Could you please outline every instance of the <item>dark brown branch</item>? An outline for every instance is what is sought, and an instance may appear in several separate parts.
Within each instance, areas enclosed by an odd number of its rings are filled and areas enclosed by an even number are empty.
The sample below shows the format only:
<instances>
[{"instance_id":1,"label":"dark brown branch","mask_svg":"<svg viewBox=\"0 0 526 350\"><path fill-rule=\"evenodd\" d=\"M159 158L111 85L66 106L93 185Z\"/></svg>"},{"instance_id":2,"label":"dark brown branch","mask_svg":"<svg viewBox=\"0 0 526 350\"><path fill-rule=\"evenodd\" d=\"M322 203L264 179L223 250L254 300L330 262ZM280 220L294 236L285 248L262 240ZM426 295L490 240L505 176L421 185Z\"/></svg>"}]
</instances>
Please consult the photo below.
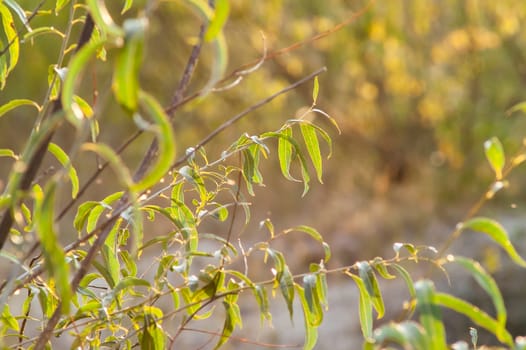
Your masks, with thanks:
<instances>
[{"instance_id":1,"label":"dark brown branch","mask_svg":"<svg viewBox=\"0 0 526 350\"><path fill-rule=\"evenodd\" d=\"M43 139L35 152L31 156L26 169L22 177L18 190L24 192L28 190L32 183L41 165L50 142L55 132L59 125L56 125L49 130L47 135ZM13 224L13 216L12 207L8 207L4 212L0 226L0 250L3 248ZM89 13L86 18L85 24L77 45L77 50L83 47L89 40L94 28L94 23ZM62 110L62 105L60 99L56 99L53 103L52 107L46 117L56 114Z\"/></svg>"}]
</instances>

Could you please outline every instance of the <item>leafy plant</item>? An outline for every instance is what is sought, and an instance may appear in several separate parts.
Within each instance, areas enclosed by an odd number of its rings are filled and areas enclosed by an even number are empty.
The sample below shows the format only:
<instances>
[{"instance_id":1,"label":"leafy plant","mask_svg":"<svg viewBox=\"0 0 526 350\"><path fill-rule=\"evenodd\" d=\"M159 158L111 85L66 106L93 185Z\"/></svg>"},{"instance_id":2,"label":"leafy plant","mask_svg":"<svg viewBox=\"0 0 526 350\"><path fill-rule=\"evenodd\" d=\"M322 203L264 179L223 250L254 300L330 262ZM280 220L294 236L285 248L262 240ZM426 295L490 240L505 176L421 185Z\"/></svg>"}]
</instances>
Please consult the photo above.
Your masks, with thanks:
<instances>
[{"instance_id":1,"label":"leafy plant","mask_svg":"<svg viewBox=\"0 0 526 350\"><path fill-rule=\"evenodd\" d=\"M323 157L332 155L332 139L324 124L339 132L336 120L317 106L320 88L317 76L326 70L322 67L227 119L196 144L179 152L178 129L173 127L175 113L198 104L213 103L213 95L238 86L244 78L280 52L266 53L252 66L226 73L228 57L224 28L231 9L228 0L210 2L190 0L175 4L195 14L201 24L172 100L167 107L141 81L141 68L150 63L143 60L153 8L129 0L121 2L118 11L101 1L56 1L52 9L43 9L44 1L28 12L15 1L0 2L3 33L0 60L0 87L10 89L10 76L18 62L20 48L44 34L57 34L61 41L58 60L49 69L47 94L41 103L22 97L2 103L0 115L6 117L23 107L33 106L37 117L21 153L12 148L0 149L0 154L13 162L0 203L3 214L0 223L0 255L15 266L0 287L3 304L0 330L2 347L43 349L62 346L51 338L67 339L71 348L127 348L156 349L173 348L176 341L192 330L189 325L218 315L217 309L222 307L223 323L220 332L204 331L215 336L215 349L223 346L244 323L239 295L251 293L259 309L262 322L271 320L269 292L282 295L291 320L298 300L303 314L305 333L304 349L314 349L328 301L328 275L341 274L351 277L359 292L358 315L366 349L382 348L386 343L397 343L408 349L447 349L446 333L440 307L445 307L469 317L476 326L488 330L509 348L524 349L524 339L514 339L506 329L506 307L494 278L474 259L446 254L450 244L468 229L488 235L521 267L526 263L511 243L504 228L492 219L476 216L482 206L506 185L508 174L525 159L523 150L507 160L500 141L493 137L484 145L488 161L495 173L495 180L441 249L407 243L394 243L394 257L359 261L350 266L326 267L331 258L331 249L317 229L303 225L277 231L270 219L260 222L267 235L254 243L243 241L233 227L242 209L246 226L252 222L249 198L256 197L257 187L264 184L261 162L274 157L285 179L303 184L303 197L309 192L312 178L323 182ZM216 155L205 148L217 135L257 109L308 82L312 82L312 103L275 130L241 135ZM456 296L437 291L429 278L414 282L405 262L429 262L444 270L450 263L464 267L491 298L496 312L495 318ZM418 311L418 318L373 328L373 312L380 320L385 314L384 296L378 278L388 279L400 278L406 283L411 299L407 306L408 316ZM287 262L288 252L278 250L274 242L294 234L305 234L320 245L324 257L301 275L294 275ZM133 122L136 131L118 147L101 140L101 132L111 127L102 122L109 113L118 125ZM88 95L99 95L85 76L92 66L109 73L111 84L106 97L119 108L113 109ZM134 172L123 153L143 133L154 137ZM205 48L211 49L208 78L195 92L188 91L198 59ZM109 167L114 177L100 197L83 200L98 179L102 178ZM67 12L68 19L63 32L52 26L33 27L30 22L37 17L48 21ZM270 269L268 278L250 275L254 260ZM53 141L64 128L76 134L71 145ZM39 174L49 154L58 170L47 177ZM78 170L92 152L97 165L91 173ZM209 220L225 223L226 231L208 232L204 227ZM72 44L75 27L82 25L77 42ZM15 299L23 293L24 303L17 309ZM470 332L474 348L477 344L476 328ZM332 29L311 40L322 38L337 29ZM164 221L162 233L153 228ZM456 343L455 348L468 348L468 344ZM330 123L320 124L315 115ZM59 233L74 232L68 237Z\"/></svg>"}]
</instances>

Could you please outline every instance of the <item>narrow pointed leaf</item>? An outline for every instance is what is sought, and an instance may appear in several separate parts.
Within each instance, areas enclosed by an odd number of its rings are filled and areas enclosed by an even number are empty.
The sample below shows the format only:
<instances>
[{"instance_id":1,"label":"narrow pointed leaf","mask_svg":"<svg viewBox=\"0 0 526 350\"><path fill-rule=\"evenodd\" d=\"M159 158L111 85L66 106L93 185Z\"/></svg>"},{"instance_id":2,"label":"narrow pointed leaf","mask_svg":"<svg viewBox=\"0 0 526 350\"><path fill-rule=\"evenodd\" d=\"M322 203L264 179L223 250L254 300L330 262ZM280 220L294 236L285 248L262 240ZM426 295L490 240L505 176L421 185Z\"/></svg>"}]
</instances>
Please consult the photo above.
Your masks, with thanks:
<instances>
[{"instance_id":1,"label":"narrow pointed leaf","mask_svg":"<svg viewBox=\"0 0 526 350\"><path fill-rule=\"evenodd\" d=\"M254 294L254 295L259 306L260 312L260 316L261 324L263 324L264 320L266 320L271 321L272 317L269 311L269 306L267 292L264 285L256 285L253 290Z\"/></svg>"},{"instance_id":2,"label":"narrow pointed leaf","mask_svg":"<svg viewBox=\"0 0 526 350\"><path fill-rule=\"evenodd\" d=\"M140 102L154 121L156 126L159 146L158 157L156 163L153 164L149 172L137 183L133 185L132 190L138 192L145 190L156 184L164 177L171 167L176 155L176 149L175 138L171 124L168 117L158 102L152 96L142 91L139 95Z\"/></svg>"},{"instance_id":3,"label":"narrow pointed leaf","mask_svg":"<svg viewBox=\"0 0 526 350\"><path fill-rule=\"evenodd\" d=\"M133 4L133 0L126 0L122 10L121 9L121 14L123 14L129 10L131 8Z\"/></svg>"},{"instance_id":4,"label":"narrow pointed leaf","mask_svg":"<svg viewBox=\"0 0 526 350\"><path fill-rule=\"evenodd\" d=\"M96 153L110 163L110 165L116 174L119 180L126 188L130 188L133 184L132 177L130 173L128 168L114 150L111 149L108 145L101 143L84 143L81 148L86 151L91 151Z\"/></svg>"},{"instance_id":5,"label":"narrow pointed leaf","mask_svg":"<svg viewBox=\"0 0 526 350\"><path fill-rule=\"evenodd\" d=\"M54 225L54 212L56 183L51 181L44 194L38 190L33 192L36 199L34 219L36 230L45 260L46 267L49 273L55 280L58 293L62 301L62 311L67 314L69 311L72 292L69 280L69 268L66 262L66 257L64 251L59 242Z\"/></svg>"},{"instance_id":6,"label":"narrow pointed leaf","mask_svg":"<svg viewBox=\"0 0 526 350\"><path fill-rule=\"evenodd\" d=\"M55 14L57 14L71 1L69 0L57 0L55 6Z\"/></svg>"},{"instance_id":7,"label":"narrow pointed leaf","mask_svg":"<svg viewBox=\"0 0 526 350\"><path fill-rule=\"evenodd\" d=\"M414 283L411 277L411 276L407 270L401 266L397 264L392 264L391 267L395 269L398 273L404 280L408 289L410 296L412 299L416 298L416 292L414 287Z\"/></svg>"},{"instance_id":8,"label":"narrow pointed leaf","mask_svg":"<svg viewBox=\"0 0 526 350\"><path fill-rule=\"evenodd\" d=\"M13 0L3 0L3 1L7 6L11 8L11 9L16 15L25 27L28 32L32 32L32 28L30 27L28 19L24 10L18 3L17 1Z\"/></svg>"},{"instance_id":9,"label":"narrow pointed leaf","mask_svg":"<svg viewBox=\"0 0 526 350\"><path fill-rule=\"evenodd\" d=\"M125 33L123 29L116 25L106 7L105 8L105 3L97 0L86 0L86 4L95 23L97 28L102 32L102 37L107 38L105 37L110 36L113 38L120 38L124 37Z\"/></svg>"},{"instance_id":10,"label":"narrow pointed leaf","mask_svg":"<svg viewBox=\"0 0 526 350\"><path fill-rule=\"evenodd\" d=\"M429 349L430 347L429 341L424 329L418 324L412 321L407 321L400 323L393 323L385 325L375 330L374 337L377 343L381 344L385 342L394 342L404 347L404 349Z\"/></svg>"},{"instance_id":11,"label":"narrow pointed leaf","mask_svg":"<svg viewBox=\"0 0 526 350\"><path fill-rule=\"evenodd\" d=\"M7 157L15 159L15 160L19 158L18 157L11 149L0 149L0 157Z\"/></svg>"},{"instance_id":12,"label":"narrow pointed leaf","mask_svg":"<svg viewBox=\"0 0 526 350\"><path fill-rule=\"evenodd\" d=\"M477 325L486 329L495 335L500 334L499 340L504 343L513 348L513 337L509 334L507 330L503 329L499 323L479 308L463 300L451 295L444 293L435 293L434 302L439 305L449 308L468 317Z\"/></svg>"},{"instance_id":13,"label":"narrow pointed leaf","mask_svg":"<svg viewBox=\"0 0 526 350\"><path fill-rule=\"evenodd\" d=\"M359 314L360 324L363 336L367 340L373 339L373 321L372 310L373 308L371 299L369 294L364 283L361 278L349 272L345 273L352 278L356 284L358 288L360 297L359 298Z\"/></svg>"},{"instance_id":14,"label":"narrow pointed leaf","mask_svg":"<svg viewBox=\"0 0 526 350\"><path fill-rule=\"evenodd\" d=\"M4 89L7 76L15 67L18 61L19 55L19 42L13 18L9 9L4 3L0 2L0 21L2 25L4 34L6 38L5 46L9 46L7 48L8 57L4 56L0 57L0 89Z\"/></svg>"},{"instance_id":15,"label":"narrow pointed leaf","mask_svg":"<svg viewBox=\"0 0 526 350\"><path fill-rule=\"evenodd\" d=\"M488 218L480 217L476 217L465 222L461 224L461 229L469 229L487 234L490 237L506 251L511 259L517 264L522 267L526 267L526 261L519 255L509 239L508 235L504 227L494 220Z\"/></svg>"},{"instance_id":16,"label":"narrow pointed leaf","mask_svg":"<svg viewBox=\"0 0 526 350\"><path fill-rule=\"evenodd\" d=\"M293 311L294 289L294 284L293 277L287 265L285 265L283 270L279 277L279 284L282 295L286 301L287 307L291 321L293 320Z\"/></svg>"},{"instance_id":17,"label":"narrow pointed leaf","mask_svg":"<svg viewBox=\"0 0 526 350\"><path fill-rule=\"evenodd\" d=\"M319 84L318 77L317 75L314 79L312 95L313 100L313 104L316 104L319 92Z\"/></svg>"},{"instance_id":18,"label":"narrow pointed leaf","mask_svg":"<svg viewBox=\"0 0 526 350\"><path fill-rule=\"evenodd\" d=\"M455 262L467 269L472 275L480 286L485 290L492 299L496 312L498 325L500 325L500 330L504 330L506 325L507 313L503 298L497 284L491 275L481 266L479 262L463 257L455 256L448 259L448 261ZM502 342L502 334L498 332L496 335Z\"/></svg>"},{"instance_id":19,"label":"narrow pointed leaf","mask_svg":"<svg viewBox=\"0 0 526 350\"><path fill-rule=\"evenodd\" d=\"M212 40L216 39L222 30L227 20L229 13L230 9L228 0L215 0L215 6L214 13L210 21L206 32L204 38L206 42L211 42Z\"/></svg>"},{"instance_id":20,"label":"narrow pointed leaf","mask_svg":"<svg viewBox=\"0 0 526 350\"><path fill-rule=\"evenodd\" d=\"M293 143L289 141L292 139L292 130L289 126L280 133L286 137L279 137L278 142L278 156L281 170L284 177L289 180L294 181L299 181L291 176L290 171L290 166L292 161L293 151Z\"/></svg>"},{"instance_id":21,"label":"narrow pointed leaf","mask_svg":"<svg viewBox=\"0 0 526 350\"><path fill-rule=\"evenodd\" d=\"M65 169L67 169L69 178L71 182L72 190L71 192L72 198L76 198L79 190L79 180L76 169L72 165L70 160L67 154L59 146L54 143L49 143L48 148L49 152L52 153Z\"/></svg>"},{"instance_id":22,"label":"narrow pointed leaf","mask_svg":"<svg viewBox=\"0 0 526 350\"><path fill-rule=\"evenodd\" d=\"M35 107L39 112L41 108L36 102L28 99L16 99L8 102L1 106L0 107L0 117L12 110L20 106L27 105L28 105Z\"/></svg>"},{"instance_id":23,"label":"narrow pointed leaf","mask_svg":"<svg viewBox=\"0 0 526 350\"><path fill-rule=\"evenodd\" d=\"M111 288L116 286L120 279L120 265L117 253L119 249L118 244L118 237L117 237L122 219L119 219L114 225L107 237L101 250L102 256L104 260L105 266L108 272L110 279L108 282Z\"/></svg>"},{"instance_id":24,"label":"narrow pointed leaf","mask_svg":"<svg viewBox=\"0 0 526 350\"><path fill-rule=\"evenodd\" d=\"M322 177L322 160L320 148L318 139L315 128L313 128L311 124L306 122L300 123L300 128L307 151L310 157L316 173L319 182L323 184Z\"/></svg>"},{"instance_id":25,"label":"narrow pointed leaf","mask_svg":"<svg viewBox=\"0 0 526 350\"><path fill-rule=\"evenodd\" d=\"M445 332L440 309L436 303L436 295L433 283L428 280L417 281L415 285L416 296L417 300L417 306L420 316L420 322L424 328L428 337L430 346L429 350L443 350L447 349Z\"/></svg>"},{"instance_id":26,"label":"narrow pointed leaf","mask_svg":"<svg viewBox=\"0 0 526 350\"><path fill-rule=\"evenodd\" d=\"M323 237L322 236L317 230L309 226L304 225L300 225L295 227L294 227L285 231L285 233L288 233L294 231L298 231L306 233L314 239L319 242L322 243L324 251L325 251L325 256L324 261L327 262L330 260L331 256L331 252L330 247L327 243L323 241Z\"/></svg>"},{"instance_id":27,"label":"narrow pointed leaf","mask_svg":"<svg viewBox=\"0 0 526 350\"><path fill-rule=\"evenodd\" d=\"M137 287L141 286L146 287L151 287L150 283L146 280L135 277L130 276L122 279L121 279L112 291L114 295L115 295L124 290L131 287Z\"/></svg>"},{"instance_id":28,"label":"narrow pointed leaf","mask_svg":"<svg viewBox=\"0 0 526 350\"><path fill-rule=\"evenodd\" d=\"M76 53L68 65L68 69L62 85L62 90L61 101L66 117L70 123L77 127L80 127L80 123L84 116L80 107L75 100L75 88L78 77L82 75L82 72L86 67L90 59L94 57L99 49L103 47L104 41L101 40L97 41L91 41L82 47L80 51Z\"/></svg>"},{"instance_id":29,"label":"narrow pointed leaf","mask_svg":"<svg viewBox=\"0 0 526 350\"><path fill-rule=\"evenodd\" d=\"M117 101L130 112L134 112L138 109L139 91L139 72L143 57L144 35L146 28L146 20L142 19L129 19L124 24L126 31L125 44L118 54L114 71L112 88Z\"/></svg>"},{"instance_id":30,"label":"narrow pointed leaf","mask_svg":"<svg viewBox=\"0 0 526 350\"><path fill-rule=\"evenodd\" d=\"M495 172L497 180L502 180L502 170L504 166L505 162L505 156L504 152L503 147L499 139L494 137L484 143L485 154L488 161L491 166Z\"/></svg>"},{"instance_id":31,"label":"narrow pointed leaf","mask_svg":"<svg viewBox=\"0 0 526 350\"><path fill-rule=\"evenodd\" d=\"M306 294L303 288L296 284L295 288L298 295L302 308L304 315L305 339L303 349L308 350L314 349L317 342L318 336L317 326L312 323L314 323L312 309L310 309Z\"/></svg>"},{"instance_id":32,"label":"narrow pointed leaf","mask_svg":"<svg viewBox=\"0 0 526 350\"><path fill-rule=\"evenodd\" d=\"M376 276L373 269L368 262L363 261L357 263L359 275L365 286L367 291L370 295L371 301L377 313L377 318L380 319L384 316L385 310L383 299L381 294Z\"/></svg>"}]
</instances>

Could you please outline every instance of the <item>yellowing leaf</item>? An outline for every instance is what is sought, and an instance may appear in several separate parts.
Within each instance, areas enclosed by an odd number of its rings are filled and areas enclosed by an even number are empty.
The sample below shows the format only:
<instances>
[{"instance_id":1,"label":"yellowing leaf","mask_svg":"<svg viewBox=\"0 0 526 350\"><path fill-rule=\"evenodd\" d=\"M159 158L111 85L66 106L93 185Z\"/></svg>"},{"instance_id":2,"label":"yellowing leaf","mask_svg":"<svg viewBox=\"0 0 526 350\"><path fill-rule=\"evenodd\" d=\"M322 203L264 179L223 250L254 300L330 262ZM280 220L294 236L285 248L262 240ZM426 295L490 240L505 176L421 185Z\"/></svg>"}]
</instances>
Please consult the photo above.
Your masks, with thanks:
<instances>
[{"instance_id":1,"label":"yellowing leaf","mask_svg":"<svg viewBox=\"0 0 526 350\"><path fill-rule=\"evenodd\" d=\"M7 6L2 2L0 2L0 20L2 24L3 30L6 40L0 47L0 51L3 51L7 49L7 58L5 54L0 55L0 89L4 88L8 74L14 69L18 61L19 55L19 42L13 18Z\"/></svg>"}]
</instances>

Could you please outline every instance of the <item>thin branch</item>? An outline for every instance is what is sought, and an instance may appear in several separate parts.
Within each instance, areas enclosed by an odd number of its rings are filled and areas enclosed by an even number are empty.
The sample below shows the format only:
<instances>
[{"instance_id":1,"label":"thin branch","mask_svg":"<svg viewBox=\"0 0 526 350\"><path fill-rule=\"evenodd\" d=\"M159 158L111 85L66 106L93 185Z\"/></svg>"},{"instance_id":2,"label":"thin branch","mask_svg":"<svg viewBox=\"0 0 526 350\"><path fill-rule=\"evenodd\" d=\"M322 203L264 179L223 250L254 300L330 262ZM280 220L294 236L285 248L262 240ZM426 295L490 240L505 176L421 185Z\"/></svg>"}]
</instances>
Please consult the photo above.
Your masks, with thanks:
<instances>
[{"instance_id":1,"label":"thin branch","mask_svg":"<svg viewBox=\"0 0 526 350\"><path fill-rule=\"evenodd\" d=\"M259 67L265 62L309 44L324 38L333 33L352 23L366 12L374 4L374 0L371 0L369 3L345 21L338 24L332 28L326 31L316 35L308 39L294 44L285 48L274 51L267 55L265 50L265 55L252 62L242 65L220 80L217 85L219 85L233 78L238 78L252 72L255 67ZM76 198L72 199L66 206L59 215L59 219L63 217L74 205L78 200L98 177L103 170L110 164L106 162L100 166L80 189ZM170 105L164 109L168 115L172 116L174 112L182 106L201 96L204 91L199 91L186 97L179 97L176 101L177 91ZM138 130L126 140L116 153L119 155L134 141L145 131ZM182 75L184 79L185 74Z\"/></svg>"},{"instance_id":2,"label":"thin branch","mask_svg":"<svg viewBox=\"0 0 526 350\"><path fill-rule=\"evenodd\" d=\"M10 48L14 43L15 42L20 39L20 36L24 30L25 29L19 29L13 39L9 41L5 48L0 51L0 56L3 56ZM29 24L34 17L35 17L46 1L47 0L41 0L41 1L37 6L31 13L27 18L27 20L24 24L24 26Z\"/></svg>"},{"instance_id":3,"label":"thin branch","mask_svg":"<svg viewBox=\"0 0 526 350\"><path fill-rule=\"evenodd\" d=\"M209 142L221 132L250 113L275 99L275 98L288 92L312 79L316 76L327 70L324 67L314 72L255 104L246 109L233 117L220 126L202 140L199 143L195 148L194 153ZM118 206L120 208L116 208L112 217L98 227L87 235L66 247L65 251L69 252L81 245L84 242L95 236L103 235L111 229L111 225L107 224L114 222L125 209L127 208ZM21 285L28 283L44 271L40 269L34 271L32 274L26 277ZM174 163L173 168L177 167L184 163L193 153L189 151L186 155ZM93 181L100 172L98 172L89 179ZM60 217L66 213L64 209L59 216ZM4 286L0 286L0 290L3 289ZM82 189L85 190L87 186Z\"/></svg>"},{"instance_id":4,"label":"thin branch","mask_svg":"<svg viewBox=\"0 0 526 350\"><path fill-rule=\"evenodd\" d=\"M195 146L191 152L188 152L182 157L175 162L172 168L178 167L184 163L200 149L211 141L222 132L237 122L250 113L275 99L275 98L288 92L309 81L320 74L326 71L327 67L323 67L292 84L270 96L252 105L235 116L228 120L213 131Z\"/></svg>"},{"instance_id":5,"label":"thin branch","mask_svg":"<svg viewBox=\"0 0 526 350\"><path fill-rule=\"evenodd\" d=\"M34 179L40 167L47 150L49 144L56 130L60 126L60 122L51 127L47 135L43 137L35 152L31 155L26 169L23 174L22 179L18 187L18 190L24 192L28 190ZM2 249L8 237L11 228L14 222L12 206L6 209L1 222L0 223L0 250ZM93 31L93 21L88 13L82 34L78 41L77 48L79 49L87 43ZM62 105L60 99L54 101L49 113L45 117L49 118L51 116L56 114L62 110Z\"/></svg>"},{"instance_id":6,"label":"thin branch","mask_svg":"<svg viewBox=\"0 0 526 350\"><path fill-rule=\"evenodd\" d=\"M290 345L284 344L274 344L255 341L245 338L233 336L232 335L228 337L231 340L246 344L254 345L267 348L283 349L294 348L301 348L302 346L300 343L295 345L291 344ZM214 332L206 330L191 328L184 327L183 330L188 331L210 335L218 337L223 337L222 333Z\"/></svg>"},{"instance_id":7,"label":"thin branch","mask_svg":"<svg viewBox=\"0 0 526 350\"><path fill-rule=\"evenodd\" d=\"M259 66L263 62L275 59L282 55L296 50L306 45L311 44L332 34L340 30L354 22L368 11L376 1L374 0L370 0L367 4L344 21L325 31L315 35L305 40L293 44L284 48L273 51L261 58L259 58L249 63L243 65L228 74L215 85L220 85L232 79L236 80L240 76L246 75L246 70L252 68L255 66ZM174 103L166 109L166 113L171 113L171 111L178 108L182 105L201 96L205 91L199 91L187 97L178 103Z\"/></svg>"}]
</instances>

